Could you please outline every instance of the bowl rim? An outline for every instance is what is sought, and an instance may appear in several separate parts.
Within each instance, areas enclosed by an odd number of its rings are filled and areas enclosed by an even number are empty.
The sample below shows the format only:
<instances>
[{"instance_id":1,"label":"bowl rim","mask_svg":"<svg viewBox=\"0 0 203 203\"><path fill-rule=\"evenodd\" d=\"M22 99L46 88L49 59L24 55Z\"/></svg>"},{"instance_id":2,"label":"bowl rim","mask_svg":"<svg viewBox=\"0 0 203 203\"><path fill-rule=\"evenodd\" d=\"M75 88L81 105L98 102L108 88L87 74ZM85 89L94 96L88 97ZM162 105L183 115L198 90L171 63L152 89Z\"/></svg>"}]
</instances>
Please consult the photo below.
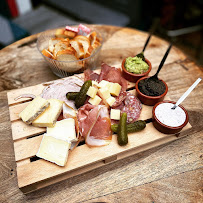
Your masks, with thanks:
<instances>
[{"instance_id":1,"label":"bowl rim","mask_svg":"<svg viewBox=\"0 0 203 203\"><path fill-rule=\"evenodd\" d=\"M71 61L61 61L53 59L50 58L42 54L39 48L39 40L41 37L47 35L45 36L50 36L50 38L56 37L53 35L55 34L46 34L46 32L51 31L51 32L55 32L57 29L61 29L59 28L54 28L56 29L48 30L47 30L43 32L41 32L37 38L37 49L43 57L49 61L49 60L51 61L65 63L81 62L89 59L94 57L101 49L103 45L104 39L102 33L100 32L96 29L92 29L92 31L96 31L101 37L101 42L100 40L101 45L97 48L95 52L88 57L87 58ZM78 26L76 25L70 25L73 26Z\"/></svg>"},{"instance_id":2,"label":"bowl rim","mask_svg":"<svg viewBox=\"0 0 203 203\"><path fill-rule=\"evenodd\" d=\"M164 84L166 88L165 92L162 94L158 96L149 96L144 94L139 90L138 85L138 84L140 81L148 78L152 76L146 76L141 78L136 82L135 86L135 90L136 88L137 93L144 97L148 99L154 100L155 99L159 99L163 97L167 94L168 90L168 87L165 81L159 78L158 79L162 81Z\"/></svg>"},{"instance_id":3,"label":"bowl rim","mask_svg":"<svg viewBox=\"0 0 203 203\"><path fill-rule=\"evenodd\" d=\"M128 57L127 57L123 59L122 64L122 68L125 73L133 77L142 77L148 75L152 68L151 62L146 58L145 57L146 63L147 63L149 67L148 71L145 72L141 74L137 74L133 73L127 71L125 67L125 62Z\"/></svg>"},{"instance_id":4,"label":"bowl rim","mask_svg":"<svg viewBox=\"0 0 203 203\"><path fill-rule=\"evenodd\" d=\"M163 127L164 127L171 130L176 130L181 129L186 126L189 120L189 116L187 111L182 105L178 105L185 113L186 114L186 118L183 124L179 126L175 127L170 126L166 125L161 122L160 121L157 117L156 118L155 111L156 107L162 103L170 103L175 104L176 102L168 100L164 100L164 101L159 102L153 106L152 113L152 115L154 119L157 123Z\"/></svg>"}]
</instances>

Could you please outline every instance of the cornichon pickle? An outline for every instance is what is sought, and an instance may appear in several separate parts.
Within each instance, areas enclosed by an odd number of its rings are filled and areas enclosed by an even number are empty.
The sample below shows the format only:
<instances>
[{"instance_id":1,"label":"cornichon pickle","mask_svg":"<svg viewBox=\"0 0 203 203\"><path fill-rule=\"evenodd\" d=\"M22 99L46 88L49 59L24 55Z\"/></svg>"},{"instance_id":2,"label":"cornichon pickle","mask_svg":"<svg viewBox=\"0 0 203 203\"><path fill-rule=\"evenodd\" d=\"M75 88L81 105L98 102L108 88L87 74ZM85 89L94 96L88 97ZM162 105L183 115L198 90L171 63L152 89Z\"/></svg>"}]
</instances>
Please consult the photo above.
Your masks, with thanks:
<instances>
[{"instance_id":1,"label":"cornichon pickle","mask_svg":"<svg viewBox=\"0 0 203 203\"><path fill-rule=\"evenodd\" d=\"M70 100L75 100L77 95L78 95L79 92L68 92L66 95L67 99Z\"/></svg>"},{"instance_id":2,"label":"cornichon pickle","mask_svg":"<svg viewBox=\"0 0 203 203\"><path fill-rule=\"evenodd\" d=\"M127 113L125 112L123 113L122 114L118 125L117 140L119 145L122 146L127 144L128 143L127 128Z\"/></svg>"},{"instance_id":3,"label":"cornichon pickle","mask_svg":"<svg viewBox=\"0 0 203 203\"><path fill-rule=\"evenodd\" d=\"M139 120L135 122L130 124L127 124L127 133L137 132L143 130L146 126L146 122L142 120ZM112 125L111 126L111 130L116 133L117 133L118 129L118 124L114 124Z\"/></svg>"},{"instance_id":4,"label":"cornichon pickle","mask_svg":"<svg viewBox=\"0 0 203 203\"><path fill-rule=\"evenodd\" d=\"M81 88L79 93L78 94L75 99L75 104L76 108L78 108L82 106L82 104L83 106L85 101L87 97L87 96L86 94L89 88L92 84L92 82L93 81L89 80L85 82Z\"/></svg>"}]
</instances>

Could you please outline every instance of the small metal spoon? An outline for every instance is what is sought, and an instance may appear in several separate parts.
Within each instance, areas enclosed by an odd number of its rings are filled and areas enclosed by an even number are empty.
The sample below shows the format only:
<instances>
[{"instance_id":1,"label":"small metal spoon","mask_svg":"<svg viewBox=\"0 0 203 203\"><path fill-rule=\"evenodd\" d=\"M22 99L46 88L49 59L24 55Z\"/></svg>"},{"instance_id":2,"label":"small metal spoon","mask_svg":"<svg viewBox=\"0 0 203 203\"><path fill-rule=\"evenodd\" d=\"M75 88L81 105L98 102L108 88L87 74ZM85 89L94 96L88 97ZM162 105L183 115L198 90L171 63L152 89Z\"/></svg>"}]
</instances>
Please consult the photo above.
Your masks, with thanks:
<instances>
[{"instance_id":1,"label":"small metal spoon","mask_svg":"<svg viewBox=\"0 0 203 203\"><path fill-rule=\"evenodd\" d=\"M175 105L170 109L175 109L178 105L184 101L185 99L192 91L199 83L202 79L203 78L199 78L192 84L194 85L191 85L189 89L182 95L176 103L177 104L173 104Z\"/></svg>"}]
</instances>

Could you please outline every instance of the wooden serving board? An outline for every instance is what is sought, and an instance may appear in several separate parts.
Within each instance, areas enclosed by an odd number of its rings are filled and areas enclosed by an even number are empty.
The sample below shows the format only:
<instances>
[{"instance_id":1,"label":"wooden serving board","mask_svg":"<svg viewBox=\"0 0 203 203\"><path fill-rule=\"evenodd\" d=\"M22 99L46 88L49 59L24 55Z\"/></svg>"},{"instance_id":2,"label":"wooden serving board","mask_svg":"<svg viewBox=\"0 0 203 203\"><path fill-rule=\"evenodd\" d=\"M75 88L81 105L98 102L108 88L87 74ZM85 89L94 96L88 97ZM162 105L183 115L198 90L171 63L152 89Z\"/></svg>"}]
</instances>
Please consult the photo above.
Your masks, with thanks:
<instances>
[{"instance_id":1,"label":"wooden serving board","mask_svg":"<svg viewBox=\"0 0 203 203\"><path fill-rule=\"evenodd\" d=\"M12 132L12 136L14 143L15 160L17 165L17 170L18 186L25 194L63 180L76 175L81 174L117 160L121 159L152 148L175 140L180 138L183 131L184 131L192 127L189 123L178 135L166 135L161 133L155 129L152 123L148 123L146 127L143 131L129 134L129 143L125 146L120 147L117 143L116 135L113 135L112 141L108 146L100 147L89 147L85 144L78 146L77 148L70 152L66 166L61 167L42 159L37 159L35 156L39 148L43 133L46 133L46 128L40 128L25 124L18 117L19 113L27 106L31 99L23 98L15 101L15 98L20 95L29 93L39 95L47 84L39 84L39 85L23 88L7 92ZM145 120L151 118L152 112L152 107L144 105L139 119ZM128 91L135 93L134 84L132 83L128 83ZM83 74L76 76L83 78Z\"/></svg>"}]
</instances>

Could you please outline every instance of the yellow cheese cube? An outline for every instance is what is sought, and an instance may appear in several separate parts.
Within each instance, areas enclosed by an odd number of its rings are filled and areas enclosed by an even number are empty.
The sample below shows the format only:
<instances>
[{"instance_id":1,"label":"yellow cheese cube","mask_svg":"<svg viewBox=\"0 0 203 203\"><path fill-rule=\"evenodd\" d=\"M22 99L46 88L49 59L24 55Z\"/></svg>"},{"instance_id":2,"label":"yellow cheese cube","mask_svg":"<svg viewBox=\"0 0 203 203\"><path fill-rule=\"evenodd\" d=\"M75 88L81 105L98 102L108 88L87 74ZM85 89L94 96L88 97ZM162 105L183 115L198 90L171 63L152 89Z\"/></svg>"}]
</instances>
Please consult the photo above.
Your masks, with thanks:
<instances>
[{"instance_id":1,"label":"yellow cheese cube","mask_svg":"<svg viewBox=\"0 0 203 203\"><path fill-rule=\"evenodd\" d=\"M102 99L100 97L96 95L94 98L91 98L87 101L91 104L94 105L98 105L101 101Z\"/></svg>"},{"instance_id":2,"label":"yellow cheese cube","mask_svg":"<svg viewBox=\"0 0 203 203\"><path fill-rule=\"evenodd\" d=\"M118 109L111 109L110 116L111 119L116 120L120 120L120 115L121 111Z\"/></svg>"},{"instance_id":3,"label":"yellow cheese cube","mask_svg":"<svg viewBox=\"0 0 203 203\"><path fill-rule=\"evenodd\" d=\"M60 166L64 166L66 164L68 156L68 153L71 146L71 143L63 140L57 139L53 137L46 134L44 134L41 142L40 147L36 155L37 156L44 159L54 163Z\"/></svg>"},{"instance_id":4,"label":"yellow cheese cube","mask_svg":"<svg viewBox=\"0 0 203 203\"><path fill-rule=\"evenodd\" d=\"M110 82L106 81L107 80L102 80L98 85L99 88L106 88L106 89L110 88Z\"/></svg>"},{"instance_id":5,"label":"yellow cheese cube","mask_svg":"<svg viewBox=\"0 0 203 203\"><path fill-rule=\"evenodd\" d=\"M121 85L120 85L117 83L111 83L109 90L112 95L114 96L118 96L120 93L121 89Z\"/></svg>"},{"instance_id":6,"label":"yellow cheese cube","mask_svg":"<svg viewBox=\"0 0 203 203\"><path fill-rule=\"evenodd\" d=\"M92 86L97 86L98 88L98 84L99 85L97 81L92 80Z\"/></svg>"},{"instance_id":7,"label":"yellow cheese cube","mask_svg":"<svg viewBox=\"0 0 203 203\"><path fill-rule=\"evenodd\" d=\"M100 91L104 98L105 99L107 99L111 96L110 93L109 89L103 88L101 88Z\"/></svg>"},{"instance_id":8,"label":"yellow cheese cube","mask_svg":"<svg viewBox=\"0 0 203 203\"><path fill-rule=\"evenodd\" d=\"M113 104L116 100L114 97L111 96L106 100L109 105L112 106Z\"/></svg>"},{"instance_id":9,"label":"yellow cheese cube","mask_svg":"<svg viewBox=\"0 0 203 203\"><path fill-rule=\"evenodd\" d=\"M90 86L87 92L87 95L91 97L92 98L94 98L97 93L98 89L97 89L94 87Z\"/></svg>"},{"instance_id":10,"label":"yellow cheese cube","mask_svg":"<svg viewBox=\"0 0 203 203\"><path fill-rule=\"evenodd\" d=\"M42 127L53 127L62 110L63 103L64 102L57 99L50 99L46 100L50 103L50 106L41 114L35 119L32 123L33 126Z\"/></svg>"}]
</instances>

